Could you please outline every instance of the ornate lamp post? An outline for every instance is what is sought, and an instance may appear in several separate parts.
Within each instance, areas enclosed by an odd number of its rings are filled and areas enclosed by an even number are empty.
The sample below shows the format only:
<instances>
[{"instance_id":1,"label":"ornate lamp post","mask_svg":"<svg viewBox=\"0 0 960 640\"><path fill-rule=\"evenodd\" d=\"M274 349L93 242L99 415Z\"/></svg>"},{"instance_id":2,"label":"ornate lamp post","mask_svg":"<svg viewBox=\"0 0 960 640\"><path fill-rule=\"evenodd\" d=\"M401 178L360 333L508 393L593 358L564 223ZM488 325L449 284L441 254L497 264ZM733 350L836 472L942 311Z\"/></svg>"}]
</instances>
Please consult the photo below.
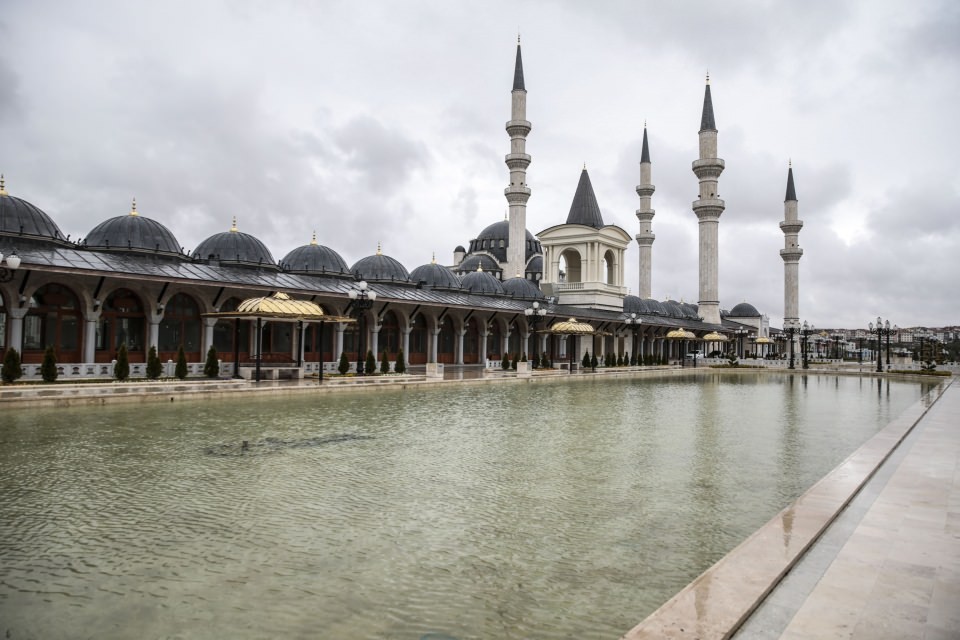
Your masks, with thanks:
<instances>
[{"instance_id":1,"label":"ornate lamp post","mask_svg":"<svg viewBox=\"0 0 960 640\"><path fill-rule=\"evenodd\" d=\"M355 284L357 285L348 291L348 296L354 306L358 320L358 328L359 332L358 343L358 356L356 370L356 375L360 376L364 375L364 362L366 354L365 341L366 321L365 312L371 308L377 296L376 292L368 289L367 281L361 280Z\"/></svg>"},{"instance_id":2,"label":"ornate lamp post","mask_svg":"<svg viewBox=\"0 0 960 640\"><path fill-rule=\"evenodd\" d=\"M883 321L878 315L875 328L873 322L869 323L869 329L871 333L876 333L877 337L877 372L883 372L883 355L882 351L883 347L883 337L886 336L887 364L888 370L890 366L889 339L891 333L897 332L899 328L895 325L891 330L889 320Z\"/></svg>"},{"instance_id":3,"label":"ornate lamp post","mask_svg":"<svg viewBox=\"0 0 960 640\"><path fill-rule=\"evenodd\" d=\"M13 279L15 270L21 265L21 259L14 250L12 254L6 257L6 261L0 252L0 282L7 282Z\"/></svg>"},{"instance_id":4,"label":"ornate lamp post","mask_svg":"<svg viewBox=\"0 0 960 640\"><path fill-rule=\"evenodd\" d=\"M546 309L540 307L540 302L534 301L531 307L524 310L524 313L530 324L534 339L533 368L537 368L539 364L538 345L538 339L536 333L536 326L538 321L546 315Z\"/></svg>"},{"instance_id":5,"label":"ornate lamp post","mask_svg":"<svg viewBox=\"0 0 960 640\"><path fill-rule=\"evenodd\" d=\"M795 369L794 342L794 337L798 332L798 328L791 324L784 326L784 332L786 335L789 342L789 363L788 368L792 370Z\"/></svg>"},{"instance_id":6,"label":"ornate lamp post","mask_svg":"<svg viewBox=\"0 0 960 640\"><path fill-rule=\"evenodd\" d=\"M802 364L803 369L809 369L808 352L808 343L809 337L815 330L815 326L804 321L800 330L801 340Z\"/></svg>"},{"instance_id":7,"label":"ornate lamp post","mask_svg":"<svg viewBox=\"0 0 960 640\"><path fill-rule=\"evenodd\" d=\"M633 330L632 355L631 360L633 364L639 364L638 359L638 334L639 328L642 323L642 319L638 317L636 313L631 313L629 317L624 322Z\"/></svg>"}]
</instances>

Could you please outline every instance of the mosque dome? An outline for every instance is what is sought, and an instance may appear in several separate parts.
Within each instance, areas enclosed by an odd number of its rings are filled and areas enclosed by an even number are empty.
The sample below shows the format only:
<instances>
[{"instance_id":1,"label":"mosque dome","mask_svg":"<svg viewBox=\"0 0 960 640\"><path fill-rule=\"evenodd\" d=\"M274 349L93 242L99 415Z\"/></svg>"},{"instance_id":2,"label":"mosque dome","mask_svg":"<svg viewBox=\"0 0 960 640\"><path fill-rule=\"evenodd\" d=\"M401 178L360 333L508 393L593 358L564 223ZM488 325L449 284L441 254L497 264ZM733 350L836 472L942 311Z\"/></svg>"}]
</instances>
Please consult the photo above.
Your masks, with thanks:
<instances>
[{"instance_id":1,"label":"mosque dome","mask_svg":"<svg viewBox=\"0 0 960 640\"><path fill-rule=\"evenodd\" d=\"M535 283L521 276L517 276L503 281L501 285L503 292L515 298L528 299L544 299L545 296Z\"/></svg>"},{"instance_id":2,"label":"mosque dome","mask_svg":"<svg viewBox=\"0 0 960 640\"><path fill-rule=\"evenodd\" d=\"M496 257L498 261L503 262L507 259L507 247L509 243L509 223L506 219L492 224L485 228L480 233L470 244L470 252L483 251L488 251ZM541 245L531 233L527 230L525 234L526 243L525 258L528 259L538 253L542 253Z\"/></svg>"},{"instance_id":3,"label":"mosque dome","mask_svg":"<svg viewBox=\"0 0 960 640\"><path fill-rule=\"evenodd\" d=\"M461 274L465 274L475 272L481 266L485 272L498 272L502 270L498 262L487 255L480 254L476 255L471 255L467 257L456 267L456 271Z\"/></svg>"},{"instance_id":4,"label":"mosque dome","mask_svg":"<svg viewBox=\"0 0 960 640\"><path fill-rule=\"evenodd\" d=\"M233 264L247 266L267 267L277 269L271 254L264 244L254 236L238 231L235 219L230 231L217 233L200 243L192 254L194 259L205 260L214 260L224 264Z\"/></svg>"},{"instance_id":5,"label":"mosque dome","mask_svg":"<svg viewBox=\"0 0 960 640\"><path fill-rule=\"evenodd\" d=\"M491 274L482 270L478 270L464 275L461 277L462 288L474 294L482 294L486 295L499 294L503 294L504 290L499 280Z\"/></svg>"},{"instance_id":6,"label":"mosque dome","mask_svg":"<svg viewBox=\"0 0 960 640\"><path fill-rule=\"evenodd\" d=\"M461 286L460 280L454 272L447 267L437 264L435 261L416 268L411 272L409 278L412 282L417 283L423 282L424 285L435 289L454 289L459 290Z\"/></svg>"},{"instance_id":7,"label":"mosque dome","mask_svg":"<svg viewBox=\"0 0 960 640\"><path fill-rule=\"evenodd\" d=\"M461 245L458 245L454 250L455 253L466 253L466 249Z\"/></svg>"},{"instance_id":8,"label":"mosque dome","mask_svg":"<svg viewBox=\"0 0 960 640\"><path fill-rule=\"evenodd\" d=\"M693 320L701 320L698 312L698 306L691 303L680 302L680 305L683 316L685 318Z\"/></svg>"},{"instance_id":9,"label":"mosque dome","mask_svg":"<svg viewBox=\"0 0 960 640\"><path fill-rule=\"evenodd\" d=\"M173 234L163 224L139 215L136 209L136 201L134 200L129 214L111 218L101 223L88 233L83 243L86 248L98 250L137 253L147 253L184 258L179 244Z\"/></svg>"},{"instance_id":10,"label":"mosque dome","mask_svg":"<svg viewBox=\"0 0 960 640\"><path fill-rule=\"evenodd\" d=\"M362 258L353 265L350 270L355 277L372 282L406 282L410 281L410 275L404 266L395 259L382 253L379 246L376 254Z\"/></svg>"},{"instance_id":11,"label":"mosque dome","mask_svg":"<svg viewBox=\"0 0 960 640\"><path fill-rule=\"evenodd\" d=\"M741 302L735 306L727 313L727 317L738 317L742 318L753 317L760 317L761 315L759 311L752 305L746 302Z\"/></svg>"},{"instance_id":12,"label":"mosque dome","mask_svg":"<svg viewBox=\"0 0 960 640\"><path fill-rule=\"evenodd\" d=\"M349 271L348 266L340 255L332 249L318 244L314 235L310 244L293 249L280 262L286 270L292 273L309 274L347 275Z\"/></svg>"},{"instance_id":13,"label":"mosque dome","mask_svg":"<svg viewBox=\"0 0 960 640\"><path fill-rule=\"evenodd\" d=\"M670 314L659 301L651 298L643 299L633 295L629 295L624 297L624 313L635 313L643 315L665 316L669 316Z\"/></svg>"},{"instance_id":14,"label":"mosque dome","mask_svg":"<svg viewBox=\"0 0 960 640\"><path fill-rule=\"evenodd\" d=\"M543 270L543 260L542 255L535 255L533 258L529 259L525 268L525 271L528 276L536 276L538 273L542 278Z\"/></svg>"},{"instance_id":15,"label":"mosque dome","mask_svg":"<svg viewBox=\"0 0 960 640\"><path fill-rule=\"evenodd\" d=\"M664 310L666 316L679 319L682 319L686 317L684 311L679 302L672 300L666 300L659 303Z\"/></svg>"},{"instance_id":16,"label":"mosque dome","mask_svg":"<svg viewBox=\"0 0 960 640\"><path fill-rule=\"evenodd\" d=\"M0 175L0 236L13 236L54 242L66 246L68 242L56 224L48 215L38 208L25 200L7 194L2 177Z\"/></svg>"}]
</instances>

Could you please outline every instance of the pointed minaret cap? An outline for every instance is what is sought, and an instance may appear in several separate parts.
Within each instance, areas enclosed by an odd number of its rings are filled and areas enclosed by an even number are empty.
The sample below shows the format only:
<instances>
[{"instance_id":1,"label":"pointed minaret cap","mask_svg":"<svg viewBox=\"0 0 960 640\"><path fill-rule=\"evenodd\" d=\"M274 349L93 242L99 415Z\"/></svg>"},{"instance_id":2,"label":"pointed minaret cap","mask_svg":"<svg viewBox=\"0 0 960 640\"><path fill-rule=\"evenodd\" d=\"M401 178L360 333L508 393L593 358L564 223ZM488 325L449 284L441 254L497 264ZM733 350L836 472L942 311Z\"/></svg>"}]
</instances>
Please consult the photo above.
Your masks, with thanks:
<instances>
[{"instance_id":1,"label":"pointed minaret cap","mask_svg":"<svg viewBox=\"0 0 960 640\"><path fill-rule=\"evenodd\" d=\"M138 213L136 207L136 201L135 196L132 200L131 210L129 214L131 216L138 216Z\"/></svg>"},{"instance_id":2,"label":"pointed minaret cap","mask_svg":"<svg viewBox=\"0 0 960 640\"><path fill-rule=\"evenodd\" d=\"M237 220L236 216L232 216L232 225L229 231L234 233L238 232L237 224Z\"/></svg>"},{"instance_id":3,"label":"pointed minaret cap","mask_svg":"<svg viewBox=\"0 0 960 640\"><path fill-rule=\"evenodd\" d=\"M642 144L641 163L651 163L648 143L647 129L646 122L645 120Z\"/></svg>"},{"instance_id":4,"label":"pointed minaret cap","mask_svg":"<svg viewBox=\"0 0 960 640\"><path fill-rule=\"evenodd\" d=\"M522 64L520 40L518 33L518 41L516 54L515 71L513 86L513 91L525 91L525 87Z\"/></svg>"},{"instance_id":5,"label":"pointed minaret cap","mask_svg":"<svg viewBox=\"0 0 960 640\"><path fill-rule=\"evenodd\" d=\"M710 86L709 73L707 74L700 132L708 130L716 131Z\"/></svg>"},{"instance_id":6,"label":"pointed minaret cap","mask_svg":"<svg viewBox=\"0 0 960 640\"><path fill-rule=\"evenodd\" d=\"M792 168L792 160L788 165L788 172L786 192L785 198L785 202L793 201L797 201L796 193L794 183Z\"/></svg>"},{"instance_id":7,"label":"pointed minaret cap","mask_svg":"<svg viewBox=\"0 0 960 640\"><path fill-rule=\"evenodd\" d=\"M0 174L0 195L8 195L6 190L5 187L5 180L3 174Z\"/></svg>"}]
</instances>

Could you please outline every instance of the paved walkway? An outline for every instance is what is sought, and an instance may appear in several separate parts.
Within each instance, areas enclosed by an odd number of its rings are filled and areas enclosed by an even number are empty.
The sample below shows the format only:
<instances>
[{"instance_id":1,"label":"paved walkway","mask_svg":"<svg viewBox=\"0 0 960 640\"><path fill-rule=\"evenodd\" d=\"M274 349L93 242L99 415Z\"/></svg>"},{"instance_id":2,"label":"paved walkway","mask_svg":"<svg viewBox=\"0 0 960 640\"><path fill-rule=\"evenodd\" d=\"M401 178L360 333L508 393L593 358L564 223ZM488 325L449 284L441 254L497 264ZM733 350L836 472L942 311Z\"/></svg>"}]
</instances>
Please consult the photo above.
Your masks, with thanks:
<instances>
[{"instance_id":1,"label":"paved walkway","mask_svg":"<svg viewBox=\"0 0 960 640\"><path fill-rule=\"evenodd\" d=\"M779 638L790 640L834 638L869 639L960 639L960 384L953 383L850 504L734 636L737 640Z\"/></svg>"}]
</instances>

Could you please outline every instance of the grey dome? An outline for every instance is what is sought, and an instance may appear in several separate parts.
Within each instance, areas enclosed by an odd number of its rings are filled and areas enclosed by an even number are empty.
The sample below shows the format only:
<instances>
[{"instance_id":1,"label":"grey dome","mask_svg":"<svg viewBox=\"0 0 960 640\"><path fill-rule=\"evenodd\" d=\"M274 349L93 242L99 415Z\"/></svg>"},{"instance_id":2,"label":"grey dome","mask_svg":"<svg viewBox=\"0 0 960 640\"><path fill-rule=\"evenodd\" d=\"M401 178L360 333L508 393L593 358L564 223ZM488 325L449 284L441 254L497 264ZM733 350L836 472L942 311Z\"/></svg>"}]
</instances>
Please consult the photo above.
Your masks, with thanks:
<instances>
[{"instance_id":1,"label":"grey dome","mask_svg":"<svg viewBox=\"0 0 960 640\"><path fill-rule=\"evenodd\" d=\"M460 280L454 272L450 269L434 262L419 266L412 271L409 277L412 282L417 283L423 282L427 286L437 289L454 289L459 290L461 286Z\"/></svg>"},{"instance_id":2,"label":"grey dome","mask_svg":"<svg viewBox=\"0 0 960 640\"><path fill-rule=\"evenodd\" d=\"M504 291L500 281L490 273L483 271L475 271L462 276L461 281L463 289L467 290L471 293L476 294L502 294Z\"/></svg>"},{"instance_id":3,"label":"grey dome","mask_svg":"<svg viewBox=\"0 0 960 640\"><path fill-rule=\"evenodd\" d=\"M528 276L540 274L542 278L543 271L543 259L542 255L536 255L527 261L525 271Z\"/></svg>"},{"instance_id":4,"label":"grey dome","mask_svg":"<svg viewBox=\"0 0 960 640\"><path fill-rule=\"evenodd\" d=\"M57 225L48 215L38 208L25 200L9 195L0 186L0 236L14 236L49 241L64 245L69 244Z\"/></svg>"},{"instance_id":5,"label":"grey dome","mask_svg":"<svg viewBox=\"0 0 960 640\"><path fill-rule=\"evenodd\" d=\"M672 318L681 319L685 318L685 314L679 302L672 300L665 300L660 303L665 311L667 316Z\"/></svg>"},{"instance_id":6,"label":"grey dome","mask_svg":"<svg viewBox=\"0 0 960 640\"><path fill-rule=\"evenodd\" d=\"M503 262L507 259L507 247L509 243L509 222L505 220L491 224L485 228L475 239L470 242L470 252L489 251L498 261ZM538 253L542 253L541 245L527 229L525 235L526 242L525 256L526 260ZM502 240L504 247L500 246Z\"/></svg>"},{"instance_id":7,"label":"grey dome","mask_svg":"<svg viewBox=\"0 0 960 640\"><path fill-rule=\"evenodd\" d=\"M516 298L531 299L545 299L544 295L535 283L523 277L519 277L510 278L502 282L502 288L503 292Z\"/></svg>"},{"instance_id":8,"label":"grey dome","mask_svg":"<svg viewBox=\"0 0 960 640\"><path fill-rule=\"evenodd\" d=\"M761 315L759 311L752 305L746 302L741 302L732 308L727 314L728 317L760 317Z\"/></svg>"},{"instance_id":9,"label":"grey dome","mask_svg":"<svg viewBox=\"0 0 960 640\"><path fill-rule=\"evenodd\" d=\"M410 280L410 275L404 266L392 257L382 254L378 247L378 252L374 255L362 258L353 265L350 270L355 277L374 282L406 282Z\"/></svg>"},{"instance_id":10,"label":"grey dome","mask_svg":"<svg viewBox=\"0 0 960 640\"><path fill-rule=\"evenodd\" d=\"M501 267L494 259L487 255L481 254L467 256L456 268L456 273L465 274L475 272L478 267L482 267L485 272L501 272Z\"/></svg>"},{"instance_id":11,"label":"grey dome","mask_svg":"<svg viewBox=\"0 0 960 640\"><path fill-rule=\"evenodd\" d=\"M698 306L691 303L680 302L681 310L685 318L693 320L701 320L698 312Z\"/></svg>"},{"instance_id":12,"label":"grey dome","mask_svg":"<svg viewBox=\"0 0 960 640\"><path fill-rule=\"evenodd\" d=\"M173 234L163 224L137 214L135 204L129 214L112 218L101 223L88 233L83 245L89 249L123 252L157 254L184 258L179 244Z\"/></svg>"},{"instance_id":13,"label":"grey dome","mask_svg":"<svg viewBox=\"0 0 960 640\"><path fill-rule=\"evenodd\" d=\"M461 245L458 245L454 250L455 253L459 252L460 253L466 253L466 249Z\"/></svg>"},{"instance_id":14,"label":"grey dome","mask_svg":"<svg viewBox=\"0 0 960 640\"><path fill-rule=\"evenodd\" d=\"M643 315L668 316L669 313L659 301L650 298L642 299L637 296L629 295L624 297L624 313L635 313Z\"/></svg>"},{"instance_id":15,"label":"grey dome","mask_svg":"<svg viewBox=\"0 0 960 640\"><path fill-rule=\"evenodd\" d=\"M626 295L623 300L623 309L624 313L642 313L640 306L641 300L638 296L632 295Z\"/></svg>"},{"instance_id":16,"label":"grey dome","mask_svg":"<svg viewBox=\"0 0 960 640\"><path fill-rule=\"evenodd\" d=\"M254 266L278 269L271 254L264 244L254 236L238 231L234 225L230 231L218 233L201 242L192 254L195 259L206 260L215 260L225 264L233 264L247 266Z\"/></svg>"},{"instance_id":17,"label":"grey dome","mask_svg":"<svg viewBox=\"0 0 960 640\"><path fill-rule=\"evenodd\" d=\"M348 266L340 255L334 250L316 243L315 240L309 244L293 249L280 262L286 270L293 273L310 274L331 274L336 275L341 274L345 275L349 274Z\"/></svg>"}]
</instances>

